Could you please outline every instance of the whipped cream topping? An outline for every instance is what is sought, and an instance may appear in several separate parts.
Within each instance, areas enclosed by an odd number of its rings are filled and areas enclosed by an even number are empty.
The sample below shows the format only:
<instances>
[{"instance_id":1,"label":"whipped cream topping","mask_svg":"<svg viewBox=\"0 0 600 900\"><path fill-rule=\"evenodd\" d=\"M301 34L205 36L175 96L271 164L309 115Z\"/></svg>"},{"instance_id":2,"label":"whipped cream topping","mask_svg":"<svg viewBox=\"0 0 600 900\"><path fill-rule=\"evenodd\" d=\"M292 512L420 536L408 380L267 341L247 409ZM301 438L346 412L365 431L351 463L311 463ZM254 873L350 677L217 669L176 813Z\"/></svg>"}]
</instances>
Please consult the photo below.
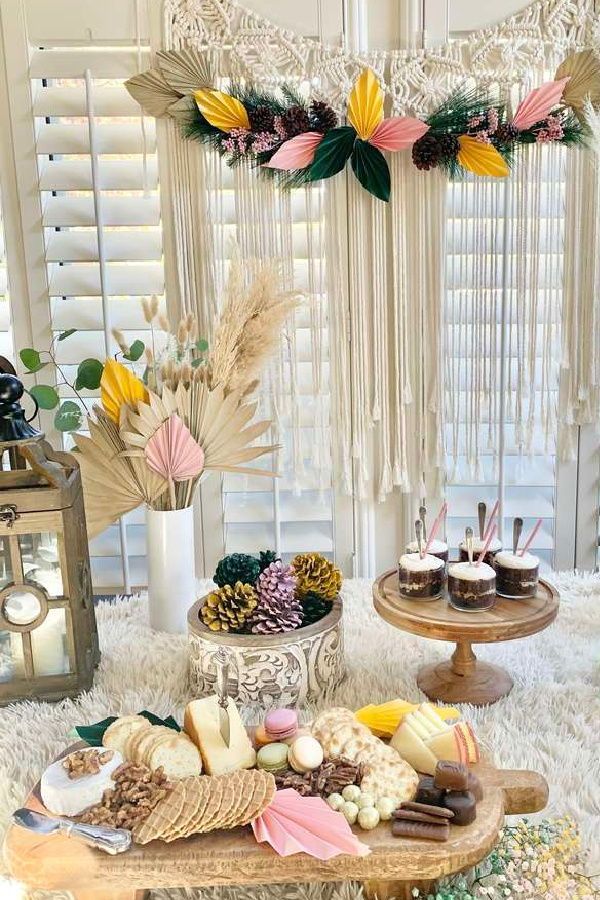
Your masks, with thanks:
<instances>
[{"instance_id":1,"label":"whipped cream topping","mask_svg":"<svg viewBox=\"0 0 600 900\"><path fill-rule=\"evenodd\" d=\"M399 567L412 572L434 571L444 567L444 561L430 554L425 555L422 559L418 553L408 553L401 556L399 562Z\"/></svg>"},{"instance_id":2,"label":"whipped cream topping","mask_svg":"<svg viewBox=\"0 0 600 900\"><path fill-rule=\"evenodd\" d=\"M440 540L434 539L429 546L429 553L432 554L446 552L448 549L448 544ZM406 552L411 553L418 552L418 544L415 539L406 545Z\"/></svg>"},{"instance_id":3,"label":"whipped cream topping","mask_svg":"<svg viewBox=\"0 0 600 900\"><path fill-rule=\"evenodd\" d=\"M474 554L480 553L483 549L485 545L485 541L480 538L473 538L473 550ZM493 538L488 549L488 552L496 552L502 548L501 540ZM467 547L464 540L459 543L459 548L466 551Z\"/></svg>"},{"instance_id":4,"label":"whipped cream topping","mask_svg":"<svg viewBox=\"0 0 600 900\"><path fill-rule=\"evenodd\" d=\"M448 575L458 579L462 579L470 581L483 580L490 580L494 578L496 574L494 569L483 561L478 567L474 564L470 565L468 561L452 564L449 568Z\"/></svg>"},{"instance_id":5,"label":"whipped cream topping","mask_svg":"<svg viewBox=\"0 0 600 900\"><path fill-rule=\"evenodd\" d=\"M535 569L539 564L539 558L533 554L526 553L522 556L506 550L499 553L495 556L495 564L506 568L520 570L528 570Z\"/></svg>"}]
</instances>

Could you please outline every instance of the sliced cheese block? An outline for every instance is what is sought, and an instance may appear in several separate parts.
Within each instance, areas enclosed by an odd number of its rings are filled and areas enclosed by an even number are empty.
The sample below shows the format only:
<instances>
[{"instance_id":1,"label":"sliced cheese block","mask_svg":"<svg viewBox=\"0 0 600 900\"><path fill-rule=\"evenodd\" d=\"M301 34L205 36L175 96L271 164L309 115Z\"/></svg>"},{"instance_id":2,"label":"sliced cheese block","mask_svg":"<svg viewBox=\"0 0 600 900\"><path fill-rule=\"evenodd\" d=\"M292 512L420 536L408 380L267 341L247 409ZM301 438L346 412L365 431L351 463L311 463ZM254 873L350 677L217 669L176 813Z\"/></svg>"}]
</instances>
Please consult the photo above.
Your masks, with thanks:
<instances>
[{"instance_id":1,"label":"sliced cheese block","mask_svg":"<svg viewBox=\"0 0 600 900\"><path fill-rule=\"evenodd\" d=\"M406 719L400 725L393 736L390 743L402 757L406 761L418 772L433 775L437 764L437 758L424 742L420 736Z\"/></svg>"},{"instance_id":2,"label":"sliced cheese block","mask_svg":"<svg viewBox=\"0 0 600 900\"><path fill-rule=\"evenodd\" d=\"M162 767L165 774L169 779L179 779L194 775L200 775L202 771L202 760L198 748L186 734L174 732L172 737L160 741L148 753L149 766L153 769Z\"/></svg>"},{"instance_id":3,"label":"sliced cheese block","mask_svg":"<svg viewBox=\"0 0 600 900\"><path fill-rule=\"evenodd\" d=\"M236 706L232 698L227 699L230 724L230 742L228 748L220 735L218 702L215 694L208 697L190 702L186 708L184 719L184 729L199 749L207 774L218 775L239 769L251 768L255 765L256 753L251 743Z\"/></svg>"},{"instance_id":4,"label":"sliced cheese block","mask_svg":"<svg viewBox=\"0 0 600 900\"><path fill-rule=\"evenodd\" d=\"M448 760L468 764L469 761L466 741L463 734L456 724L453 728L445 732L434 736L427 742L427 746L435 755L440 760Z\"/></svg>"},{"instance_id":5,"label":"sliced cheese block","mask_svg":"<svg viewBox=\"0 0 600 900\"><path fill-rule=\"evenodd\" d=\"M140 729L146 729L151 727L150 723L143 716L137 715L130 715L128 716L120 717L107 728L104 734L102 742L105 747L117 750L126 758L125 747L126 742L131 735Z\"/></svg>"},{"instance_id":6,"label":"sliced cheese block","mask_svg":"<svg viewBox=\"0 0 600 900\"><path fill-rule=\"evenodd\" d=\"M426 740L434 734L428 727L426 722L424 723L416 712L411 713L406 716L404 721L409 724L420 737L424 740Z\"/></svg>"},{"instance_id":7,"label":"sliced cheese block","mask_svg":"<svg viewBox=\"0 0 600 900\"><path fill-rule=\"evenodd\" d=\"M439 714L431 703L425 702L419 706L418 711L429 722L433 729L433 733L440 733L448 729L449 726Z\"/></svg>"},{"instance_id":8,"label":"sliced cheese block","mask_svg":"<svg viewBox=\"0 0 600 900\"><path fill-rule=\"evenodd\" d=\"M468 722L460 722L456 724L455 728L459 730L465 739L469 763L477 763L480 759L480 754L478 742L474 732L471 726Z\"/></svg>"},{"instance_id":9,"label":"sliced cheese block","mask_svg":"<svg viewBox=\"0 0 600 900\"><path fill-rule=\"evenodd\" d=\"M76 779L70 779L66 770L63 766L63 761L59 760L51 764L43 773L40 784L40 789L42 801L47 810L54 815L67 816L75 816L81 814L86 808L101 802L104 790L110 787L115 787L111 777L112 772L124 761L122 755L115 750L112 759L103 765L98 773L86 775Z\"/></svg>"}]
</instances>

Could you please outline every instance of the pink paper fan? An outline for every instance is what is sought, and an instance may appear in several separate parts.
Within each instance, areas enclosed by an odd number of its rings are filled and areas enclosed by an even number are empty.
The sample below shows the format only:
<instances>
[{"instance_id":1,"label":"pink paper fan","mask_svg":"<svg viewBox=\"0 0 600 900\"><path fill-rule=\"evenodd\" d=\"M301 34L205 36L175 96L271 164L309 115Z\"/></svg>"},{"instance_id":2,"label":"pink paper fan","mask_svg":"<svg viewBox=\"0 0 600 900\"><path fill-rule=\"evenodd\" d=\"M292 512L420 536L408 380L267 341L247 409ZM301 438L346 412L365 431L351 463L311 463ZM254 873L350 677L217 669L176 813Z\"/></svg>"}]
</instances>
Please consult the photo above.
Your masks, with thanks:
<instances>
[{"instance_id":1,"label":"pink paper fan","mask_svg":"<svg viewBox=\"0 0 600 900\"><path fill-rule=\"evenodd\" d=\"M201 473L204 467L204 452L201 446L195 441L187 427L178 415L174 413L161 425L147 443L145 449L145 455L148 466L160 475L170 481L181 481L196 477Z\"/></svg>"},{"instance_id":2,"label":"pink paper fan","mask_svg":"<svg viewBox=\"0 0 600 900\"><path fill-rule=\"evenodd\" d=\"M273 801L261 816L252 822L255 837L258 842L268 842L279 855L285 856L303 852L324 861L340 854L362 856L370 853L370 848L355 837L349 825L341 814L333 810L320 798L304 798L292 789L285 789L277 792Z\"/></svg>"},{"instance_id":3,"label":"pink paper fan","mask_svg":"<svg viewBox=\"0 0 600 900\"><path fill-rule=\"evenodd\" d=\"M529 93L520 103L511 124L518 130L524 130L547 117L554 106L558 104L562 96L566 84L571 76L543 84Z\"/></svg>"},{"instance_id":4,"label":"pink paper fan","mask_svg":"<svg viewBox=\"0 0 600 900\"><path fill-rule=\"evenodd\" d=\"M324 134L315 132L305 132L283 143L267 163L263 164L267 167L283 170L296 170L305 168L312 163L318 146L323 139Z\"/></svg>"},{"instance_id":5,"label":"pink paper fan","mask_svg":"<svg viewBox=\"0 0 600 900\"><path fill-rule=\"evenodd\" d=\"M429 130L429 126L420 120L412 117L391 117L382 121L368 141L379 150L398 151L409 147Z\"/></svg>"}]
</instances>

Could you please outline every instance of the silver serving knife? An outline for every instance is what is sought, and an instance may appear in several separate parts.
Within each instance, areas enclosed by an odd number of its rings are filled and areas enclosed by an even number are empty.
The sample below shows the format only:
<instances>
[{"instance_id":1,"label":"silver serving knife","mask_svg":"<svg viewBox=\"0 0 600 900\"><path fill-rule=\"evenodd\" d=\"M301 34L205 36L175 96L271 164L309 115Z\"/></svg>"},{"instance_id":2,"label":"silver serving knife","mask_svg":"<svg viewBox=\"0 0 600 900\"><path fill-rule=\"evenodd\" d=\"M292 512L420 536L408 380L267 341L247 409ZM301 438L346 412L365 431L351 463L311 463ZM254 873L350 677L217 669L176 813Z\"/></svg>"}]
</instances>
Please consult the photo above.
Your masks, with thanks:
<instances>
[{"instance_id":1,"label":"silver serving knife","mask_svg":"<svg viewBox=\"0 0 600 900\"><path fill-rule=\"evenodd\" d=\"M227 651L221 646L215 655L216 674L217 674L216 682L219 716L219 728L221 736L226 746L230 747L230 721L228 705L228 677L229 663Z\"/></svg>"},{"instance_id":2,"label":"silver serving knife","mask_svg":"<svg viewBox=\"0 0 600 900\"><path fill-rule=\"evenodd\" d=\"M15 824L39 834L49 835L59 833L79 839L88 845L113 855L123 852L130 847L132 840L131 832L125 829L91 825L77 823L67 819L50 817L36 811L26 808L20 808L13 813L12 819Z\"/></svg>"},{"instance_id":3,"label":"silver serving knife","mask_svg":"<svg viewBox=\"0 0 600 900\"><path fill-rule=\"evenodd\" d=\"M523 519L520 517L516 517L513 522L513 553L516 555L523 527Z\"/></svg>"}]
</instances>

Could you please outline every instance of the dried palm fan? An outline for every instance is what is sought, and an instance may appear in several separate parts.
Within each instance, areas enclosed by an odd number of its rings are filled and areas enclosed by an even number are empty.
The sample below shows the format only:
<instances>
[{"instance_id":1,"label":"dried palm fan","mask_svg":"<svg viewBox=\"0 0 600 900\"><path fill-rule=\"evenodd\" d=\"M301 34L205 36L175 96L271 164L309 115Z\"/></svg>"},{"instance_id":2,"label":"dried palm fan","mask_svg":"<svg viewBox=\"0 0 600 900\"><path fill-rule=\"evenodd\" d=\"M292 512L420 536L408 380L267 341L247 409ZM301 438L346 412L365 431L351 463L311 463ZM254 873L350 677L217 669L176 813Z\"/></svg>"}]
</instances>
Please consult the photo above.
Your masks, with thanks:
<instances>
[{"instance_id":1,"label":"dried palm fan","mask_svg":"<svg viewBox=\"0 0 600 900\"><path fill-rule=\"evenodd\" d=\"M563 102L570 106L581 118L586 100L594 107L600 106L600 60L593 50L585 50L572 54L560 64L555 74L555 80L567 77L569 78L562 95Z\"/></svg>"}]
</instances>

